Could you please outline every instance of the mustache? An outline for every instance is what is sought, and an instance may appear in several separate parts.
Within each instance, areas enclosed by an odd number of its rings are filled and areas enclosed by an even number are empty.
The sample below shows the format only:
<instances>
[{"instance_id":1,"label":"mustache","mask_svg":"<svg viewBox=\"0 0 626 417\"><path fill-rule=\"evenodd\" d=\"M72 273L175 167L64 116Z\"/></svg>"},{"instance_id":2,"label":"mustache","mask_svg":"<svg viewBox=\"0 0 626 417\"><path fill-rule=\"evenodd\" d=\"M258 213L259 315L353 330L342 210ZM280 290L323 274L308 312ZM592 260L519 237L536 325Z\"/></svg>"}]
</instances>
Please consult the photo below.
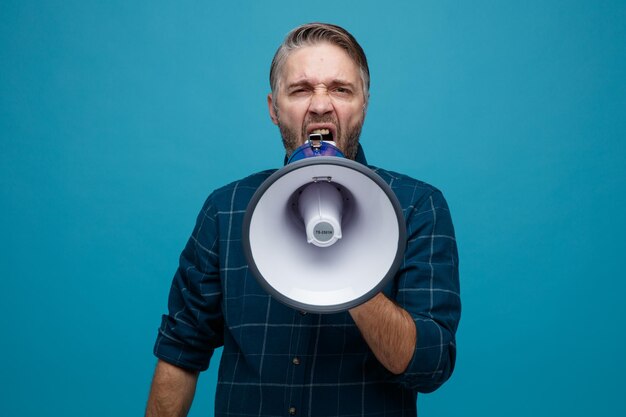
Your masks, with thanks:
<instances>
[{"instance_id":1,"label":"mustache","mask_svg":"<svg viewBox=\"0 0 626 417\"><path fill-rule=\"evenodd\" d=\"M309 115L305 120L305 124L316 123L324 123L335 122L337 121L335 117L333 115L329 114L325 114L323 115Z\"/></svg>"}]
</instances>

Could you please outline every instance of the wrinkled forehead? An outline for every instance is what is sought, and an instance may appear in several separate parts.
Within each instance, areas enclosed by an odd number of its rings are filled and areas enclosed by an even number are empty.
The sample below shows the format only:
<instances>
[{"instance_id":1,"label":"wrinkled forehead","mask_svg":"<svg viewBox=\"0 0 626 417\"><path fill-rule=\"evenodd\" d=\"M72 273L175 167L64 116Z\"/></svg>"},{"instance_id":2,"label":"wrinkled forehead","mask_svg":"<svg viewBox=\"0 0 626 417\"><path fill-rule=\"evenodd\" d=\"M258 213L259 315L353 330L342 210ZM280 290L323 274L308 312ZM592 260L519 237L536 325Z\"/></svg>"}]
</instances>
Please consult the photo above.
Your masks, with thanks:
<instances>
[{"instance_id":1,"label":"wrinkled forehead","mask_svg":"<svg viewBox=\"0 0 626 417\"><path fill-rule=\"evenodd\" d=\"M358 85L362 84L362 75L358 64L341 48L335 45L328 43L316 43L318 44L303 46L292 50L286 58L277 79L279 87L294 83L302 83L306 82L314 85L335 82L340 82Z\"/></svg>"}]
</instances>

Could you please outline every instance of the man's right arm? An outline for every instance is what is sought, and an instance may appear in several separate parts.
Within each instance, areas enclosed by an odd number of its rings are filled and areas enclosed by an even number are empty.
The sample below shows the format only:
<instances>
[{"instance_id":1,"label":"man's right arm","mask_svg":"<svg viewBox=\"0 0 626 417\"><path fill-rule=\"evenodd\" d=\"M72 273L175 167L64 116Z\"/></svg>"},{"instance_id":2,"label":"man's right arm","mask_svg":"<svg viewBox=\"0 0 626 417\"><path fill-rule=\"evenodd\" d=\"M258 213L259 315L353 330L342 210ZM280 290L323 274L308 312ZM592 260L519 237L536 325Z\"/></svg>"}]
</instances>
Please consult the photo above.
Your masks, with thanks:
<instances>
[{"instance_id":1,"label":"man's right arm","mask_svg":"<svg viewBox=\"0 0 626 417\"><path fill-rule=\"evenodd\" d=\"M186 416L191 406L194 396L199 372L186 370L163 361L159 360L157 364L153 379L145 415L147 417L182 417Z\"/></svg>"}]
</instances>

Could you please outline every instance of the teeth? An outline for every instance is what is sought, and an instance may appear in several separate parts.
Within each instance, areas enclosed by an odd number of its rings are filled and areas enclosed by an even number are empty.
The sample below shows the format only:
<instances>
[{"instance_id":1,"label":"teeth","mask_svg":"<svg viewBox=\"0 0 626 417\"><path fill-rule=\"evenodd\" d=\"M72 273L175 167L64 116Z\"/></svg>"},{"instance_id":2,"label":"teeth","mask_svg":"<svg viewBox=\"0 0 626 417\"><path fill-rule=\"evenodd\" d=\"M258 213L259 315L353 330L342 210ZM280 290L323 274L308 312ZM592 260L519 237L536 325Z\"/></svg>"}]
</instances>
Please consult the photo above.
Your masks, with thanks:
<instances>
[{"instance_id":1,"label":"teeth","mask_svg":"<svg viewBox=\"0 0 626 417\"><path fill-rule=\"evenodd\" d=\"M329 129L316 129L311 132L312 133L317 134L328 135L330 133Z\"/></svg>"}]
</instances>

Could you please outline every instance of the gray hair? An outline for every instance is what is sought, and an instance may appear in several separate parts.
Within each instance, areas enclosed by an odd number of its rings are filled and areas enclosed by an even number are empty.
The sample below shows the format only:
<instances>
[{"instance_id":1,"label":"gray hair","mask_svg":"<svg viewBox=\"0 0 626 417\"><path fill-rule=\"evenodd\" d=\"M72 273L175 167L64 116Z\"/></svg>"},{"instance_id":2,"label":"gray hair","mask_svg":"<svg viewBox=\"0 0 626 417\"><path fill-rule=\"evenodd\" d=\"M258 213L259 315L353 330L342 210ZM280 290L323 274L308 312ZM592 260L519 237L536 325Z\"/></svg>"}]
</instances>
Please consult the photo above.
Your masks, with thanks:
<instances>
[{"instance_id":1,"label":"gray hair","mask_svg":"<svg viewBox=\"0 0 626 417\"><path fill-rule=\"evenodd\" d=\"M367 103L369 95L370 77L366 56L362 48L353 36L346 30L336 25L321 23L310 23L298 27L292 30L287 36L276 52L272 61L270 69L270 84L272 93L276 93L279 86L279 77L285 62L292 51L301 47L313 45L326 42L339 47L344 50L359 67L363 86L365 101Z\"/></svg>"}]
</instances>

